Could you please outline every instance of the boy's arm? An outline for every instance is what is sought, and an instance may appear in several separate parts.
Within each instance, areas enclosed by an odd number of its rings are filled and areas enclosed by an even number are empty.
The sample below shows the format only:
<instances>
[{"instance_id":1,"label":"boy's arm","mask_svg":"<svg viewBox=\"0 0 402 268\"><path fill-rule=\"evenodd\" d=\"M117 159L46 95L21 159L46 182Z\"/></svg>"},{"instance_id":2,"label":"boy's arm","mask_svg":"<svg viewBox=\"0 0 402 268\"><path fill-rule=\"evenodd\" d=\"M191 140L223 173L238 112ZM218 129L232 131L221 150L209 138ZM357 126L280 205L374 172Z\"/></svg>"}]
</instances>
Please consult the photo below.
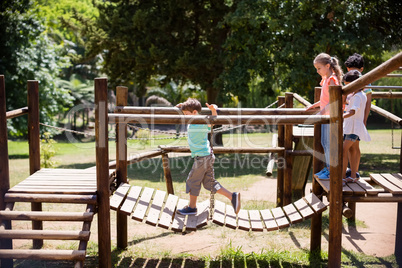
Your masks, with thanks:
<instances>
[{"instance_id":1,"label":"boy's arm","mask_svg":"<svg viewBox=\"0 0 402 268\"><path fill-rule=\"evenodd\" d=\"M218 106L214 104L211 104L211 105L207 103L206 102L206 106L211 110L212 116L217 116L217 110ZM208 127L211 127L211 125L208 125Z\"/></svg>"},{"instance_id":2,"label":"boy's arm","mask_svg":"<svg viewBox=\"0 0 402 268\"><path fill-rule=\"evenodd\" d=\"M206 106L211 110L212 116L217 116L217 112L218 106L215 104L211 104L211 105L207 103L206 102Z\"/></svg>"}]
</instances>

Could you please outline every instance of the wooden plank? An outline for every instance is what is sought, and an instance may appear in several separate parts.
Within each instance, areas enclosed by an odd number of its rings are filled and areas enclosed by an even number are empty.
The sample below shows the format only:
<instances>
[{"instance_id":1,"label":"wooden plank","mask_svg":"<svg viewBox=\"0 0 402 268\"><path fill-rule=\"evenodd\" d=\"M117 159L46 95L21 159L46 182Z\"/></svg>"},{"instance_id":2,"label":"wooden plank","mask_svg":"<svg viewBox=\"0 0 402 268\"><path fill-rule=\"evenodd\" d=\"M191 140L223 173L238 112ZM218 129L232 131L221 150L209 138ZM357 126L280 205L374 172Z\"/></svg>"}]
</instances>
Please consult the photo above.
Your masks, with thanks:
<instances>
[{"instance_id":1,"label":"wooden plank","mask_svg":"<svg viewBox=\"0 0 402 268\"><path fill-rule=\"evenodd\" d=\"M186 225L186 231L194 231L197 229L198 223L198 218L201 217L204 219L205 219L205 225L206 223L207 217L205 217L205 214L208 215L208 211L206 209L208 206L208 200L205 201L197 204L197 211L196 215L188 215ZM203 226L200 221L200 227L201 225Z\"/></svg>"},{"instance_id":2,"label":"wooden plank","mask_svg":"<svg viewBox=\"0 0 402 268\"><path fill-rule=\"evenodd\" d=\"M207 224L209 217L210 204L209 200L207 200L199 204L197 216L197 222L196 227L197 229L207 225Z\"/></svg>"},{"instance_id":3,"label":"wooden plank","mask_svg":"<svg viewBox=\"0 0 402 268\"><path fill-rule=\"evenodd\" d=\"M213 222L221 226L224 226L225 222L225 210L226 206L225 203L222 202L218 200L215 200L215 204L213 218Z\"/></svg>"},{"instance_id":4,"label":"wooden plank","mask_svg":"<svg viewBox=\"0 0 402 268\"><path fill-rule=\"evenodd\" d=\"M284 207L283 208L284 211L292 224L295 224L300 222L303 221L303 217L301 215L297 210L293 204L292 203Z\"/></svg>"},{"instance_id":5,"label":"wooden plank","mask_svg":"<svg viewBox=\"0 0 402 268\"><path fill-rule=\"evenodd\" d=\"M313 216L314 214L314 212L305 201L302 197L302 199L300 199L293 203L305 220Z\"/></svg>"},{"instance_id":6,"label":"wooden plank","mask_svg":"<svg viewBox=\"0 0 402 268\"><path fill-rule=\"evenodd\" d=\"M372 179L374 181L382 187L388 191L393 194L402 194L402 189L401 189L395 185L379 174L370 174L370 176Z\"/></svg>"},{"instance_id":7,"label":"wooden plank","mask_svg":"<svg viewBox=\"0 0 402 268\"><path fill-rule=\"evenodd\" d=\"M132 212L138 200L140 194L142 190L142 187L138 186L134 186L132 187L131 187L130 191L126 197L126 198L120 208L120 212L126 215L130 215Z\"/></svg>"},{"instance_id":8,"label":"wooden plank","mask_svg":"<svg viewBox=\"0 0 402 268\"><path fill-rule=\"evenodd\" d=\"M387 173L382 173L380 174L390 182L395 185L399 188L402 189L402 181L396 177L391 174Z\"/></svg>"},{"instance_id":9,"label":"wooden plank","mask_svg":"<svg viewBox=\"0 0 402 268\"><path fill-rule=\"evenodd\" d=\"M237 215L235 213L233 206L229 205L226 205L226 214L225 221L226 227L233 228L231 229L236 229L237 227Z\"/></svg>"},{"instance_id":10,"label":"wooden plank","mask_svg":"<svg viewBox=\"0 0 402 268\"><path fill-rule=\"evenodd\" d=\"M170 225L172 221L173 215L175 211L177 202L178 201L178 197L174 195L169 194L167 200L166 200L164 208L159 221L158 226L167 229L169 229Z\"/></svg>"},{"instance_id":11,"label":"wooden plank","mask_svg":"<svg viewBox=\"0 0 402 268\"><path fill-rule=\"evenodd\" d=\"M268 232L269 231L277 230L279 229L277 224L273 216L272 215L271 210L267 209L263 210L260 210L260 213L264 222L265 226Z\"/></svg>"},{"instance_id":12,"label":"wooden plank","mask_svg":"<svg viewBox=\"0 0 402 268\"><path fill-rule=\"evenodd\" d=\"M373 196L378 195L379 192L383 192L383 189L377 189L370 185L367 181L361 179L356 182L357 186L358 185L363 189L364 189L367 195Z\"/></svg>"},{"instance_id":13,"label":"wooden plank","mask_svg":"<svg viewBox=\"0 0 402 268\"><path fill-rule=\"evenodd\" d=\"M41 169L34 174L39 174L43 173L44 174L48 173L55 174L96 174L96 170L80 169L72 169L58 168L52 169L54 168L43 168Z\"/></svg>"},{"instance_id":14,"label":"wooden plank","mask_svg":"<svg viewBox=\"0 0 402 268\"><path fill-rule=\"evenodd\" d=\"M153 201L151 205L147 216L146 223L151 225L156 226L160 215L162 211L162 209L166 194L166 192L164 191L157 190L153 198Z\"/></svg>"},{"instance_id":15,"label":"wooden plank","mask_svg":"<svg viewBox=\"0 0 402 268\"><path fill-rule=\"evenodd\" d=\"M174 216L172 224L171 229L172 230L176 232L182 232L185 225L185 221L186 217L185 215L182 215L176 212ZM188 204L188 200L180 199L179 200L177 207L179 209L183 208L184 207Z\"/></svg>"},{"instance_id":16,"label":"wooden plank","mask_svg":"<svg viewBox=\"0 0 402 268\"><path fill-rule=\"evenodd\" d=\"M94 213L90 213L84 212L85 213L77 212L58 212L36 211L0 211L0 220L22 220L26 221L30 220L53 221L92 221Z\"/></svg>"},{"instance_id":17,"label":"wooden plank","mask_svg":"<svg viewBox=\"0 0 402 268\"><path fill-rule=\"evenodd\" d=\"M316 180L321 186L324 190L325 192L329 193L330 191L330 180L326 180L316 179ZM353 191L348 185L344 185L346 186L343 186L343 194L346 195L353 195Z\"/></svg>"},{"instance_id":18,"label":"wooden plank","mask_svg":"<svg viewBox=\"0 0 402 268\"><path fill-rule=\"evenodd\" d=\"M35 239L58 240L84 240L89 241L90 231L64 231L66 230L61 231L49 230L0 230L0 238L9 239Z\"/></svg>"},{"instance_id":19,"label":"wooden plank","mask_svg":"<svg viewBox=\"0 0 402 268\"><path fill-rule=\"evenodd\" d=\"M248 212L247 210L243 210L241 209L238 214L238 228L242 230L249 231L251 226L250 225L249 217Z\"/></svg>"},{"instance_id":20,"label":"wooden plank","mask_svg":"<svg viewBox=\"0 0 402 268\"><path fill-rule=\"evenodd\" d=\"M86 256L86 250L26 250L16 249L6 250L1 249L0 252L0 258L24 259L41 260L67 260L84 261Z\"/></svg>"},{"instance_id":21,"label":"wooden plank","mask_svg":"<svg viewBox=\"0 0 402 268\"><path fill-rule=\"evenodd\" d=\"M271 210L272 214L274 217L279 229L285 228L289 226L290 225L288 220L285 215L281 207L278 207Z\"/></svg>"},{"instance_id":22,"label":"wooden plank","mask_svg":"<svg viewBox=\"0 0 402 268\"><path fill-rule=\"evenodd\" d=\"M46 187L54 187L52 186L59 187L64 187L73 188L71 187L77 188L84 187L82 188L92 187L96 187L96 183L94 182L89 182L77 181L73 182L65 181L37 181L35 182L25 181L18 184L18 187L29 187L33 186Z\"/></svg>"},{"instance_id":23,"label":"wooden plank","mask_svg":"<svg viewBox=\"0 0 402 268\"><path fill-rule=\"evenodd\" d=\"M5 196L5 202L39 202L62 203L73 203L92 204L96 204L97 200L97 195L70 195L66 194L62 195L58 194L35 194L13 193L7 193Z\"/></svg>"},{"instance_id":24,"label":"wooden plank","mask_svg":"<svg viewBox=\"0 0 402 268\"><path fill-rule=\"evenodd\" d=\"M353 195L359 195L364 196L366 193L366 191L360 187L357 183L352 182L348 182L347 185L353 192Z\"/></svg>"},{"instance_id":25,"label":"wooden plank","mask_svg":"<svg viewBox=\"0 0 402 268\"><path fill-rule=\"evenodd\" d=\"M138 221L142 221L144 218L147 210L154 191L154 189L146 187L144 187L144 189L139 200L135 209L132 216L133 219Z\"/></svg>"},{"instance_id":26,"label":"wooden plank","mask_svg":"<svg viewBox=\"0 0 402 268\"><path fill-rule=\"evenodd\" d=\"M249 210L250 221L251 225L251 230L254 231L262 232L264 229L263 223L262 223L260 214L259 210Z\"/></svg>"},{"instance_id":27,"label":"wooden plank","mask_svg":"<svg viewBox=\"0 0 402 268\"><path fill-rule=\"evenodd\" d=\"M45 189L37 188L33 189L25 188L15 188L15 190L13 186L8 192L13 193L23 193L42 194L75 194L79 195L80 194L97 194L97 190L92 188L88 189Z\"/></svg>"},{"instance_id":28,"label":"wooden plank","mask_svg":"<svg viewBox=\"0 0 402 268\"><path fill-rule=\"evenodd\" d=\"M402 182L402 174L400 173L393 173L392 175L399 180L401 180Z\"/></svg>"},{"instance_id":29,"label":"wooden plank","mask_svg":"<svg viewBox=\"0 0 402 268\"><path fill-rule=\"evenodd\" d=\"M320 199L312 193L310 193L310 194L304 197L305 200L311 207L316 213L320 213L326 210L327 208L327 206L323 203L322 203Z\"/></svg>"}]
</instances>

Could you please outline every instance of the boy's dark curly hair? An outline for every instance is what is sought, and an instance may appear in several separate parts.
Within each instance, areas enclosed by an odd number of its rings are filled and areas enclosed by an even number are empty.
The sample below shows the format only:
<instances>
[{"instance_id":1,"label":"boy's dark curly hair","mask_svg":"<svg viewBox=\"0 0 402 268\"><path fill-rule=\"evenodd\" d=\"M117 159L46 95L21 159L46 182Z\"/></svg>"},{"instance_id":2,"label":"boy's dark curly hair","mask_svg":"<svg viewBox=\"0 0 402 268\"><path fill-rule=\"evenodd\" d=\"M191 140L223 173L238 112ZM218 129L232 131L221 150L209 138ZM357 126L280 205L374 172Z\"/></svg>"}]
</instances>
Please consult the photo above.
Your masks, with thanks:
<instances>
[{"instance_id":1,"label":"boy's dark curly hair","mask_svg":"<svg viewBox=\"0 0 402 268\"><path fill-rule=\"evenodd\" d=\"M353 55L348 57L348 58L344 63L347 68L357 68L359 69L364 67L364 61L363 56L359 55L361 54L354 53Z\"/></svg>"}]
</instances>

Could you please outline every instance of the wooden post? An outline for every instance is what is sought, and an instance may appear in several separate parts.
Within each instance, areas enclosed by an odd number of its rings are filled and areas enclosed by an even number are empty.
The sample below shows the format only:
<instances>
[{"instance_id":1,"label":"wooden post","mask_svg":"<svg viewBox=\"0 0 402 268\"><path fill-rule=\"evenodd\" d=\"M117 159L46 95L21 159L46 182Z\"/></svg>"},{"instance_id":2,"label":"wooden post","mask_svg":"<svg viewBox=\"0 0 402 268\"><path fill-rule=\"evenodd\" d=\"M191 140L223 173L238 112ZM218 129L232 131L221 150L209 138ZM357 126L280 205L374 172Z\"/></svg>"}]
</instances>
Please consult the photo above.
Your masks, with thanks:
<instances>
[{"instance_id":1,"label":"wooden post","mask_svg":"<svg viewBox=\"0 0 402 268\"><path fill-rule=\"evenodd\" d=\"M107 97L107 78L95 78L95 123L96 145L96 164L97 186L98 216L98 243L99 267L104 268L112 267L111 258L111 242L110 219L110 204L109 200L110 196L109 189L109 172L108 137L108 120Z\"/></svg>"},{"instance_id":2,"label":"wooden post","mask_svg":"<svg viewBox=\"0 0 402 268\"><path fill-rule=\"evenodd\" d=\"M313 161L313 174L319 172L324 166L324 162L319 158L323 159L324 155L324 151L321 142L321 124L314 124L314 143L313 148L314 152ZM311 224L310 250L312 252L316 251L319 252L321 251L321 243L322 221L322 214L317 214L312 217ZM315 179L313 175L312 184L312 192L317 196L321 196L323 192L323 190L319 183ZM314 104L320 100L321 88L316 86L314 97ZM322 202L322 197L320 198Z\"/></svg>"},{"instance_id":3,"label":"wooden post","mask_svg":"<svg viewBox=\"0 0 402 268\"><path fill-rule=\"evenodd\" d=\"M396 232L395 247L395 251L394 253L396 257L397 263L402 266L402 202L399 202L397 208L397 217ZM401 140L400 159L400 163L399 172L402 173L402 137L401 135Z\"/></svg>"},{"instance_id":4,"label":"wooden post","mask_svg":"<svg viewBox=\"0 0 402 268\"><path fill-rule=\"evenodd\" d=\"M6 114L7 110L6 105L5 82L5 78L4 75L0 75L0 209L4 211L5 207L4 196L10 187L9 172L8 140L7 131L7 119ZM12 249L12 239L2 239L0 242L0 249ZM13 259L1 259L1 267L13 267ZM5 229L11 229L11 221L3 221Z\"/></svg>"},{"instance_id":5,"label":"wooden post","mask_svg":"<svg viewBox=\"0 0 402 268\"><path fill-rule=\"evenodd\" d=\"M40 169L40 149L39 114L39 85L38 81L32 81L32 80L28 82L27 90L28 90L28 130L29 156L30 172L31 175ZM32 221L32 230L43 230L43 225L42 221ZM42 211L42 203L33 202L31 205L31 211ZM33 239L33 248L38 249L43 247L43 240L37 239Z\"/></svg>"},{"instance_id":6,"label":"wooden post","mask_svg":"<svg viewBox=\"0 0 402 268\"><path fill-rule=\"evenodd\" d=\"M162 161L164 174L167 190L168 193L174 195L174 191L172 181L171 172L169 164L168 154L167 153L163 153L162 156Z\"/></svg>"},{"instance_id":7,"label":"wooden post","mask_svg":"<svg viewBox=\"0 0 402 268\"><path fill-rule=\"evenodd\" d=\"M283 197L284 177L284 165L279 166L278 164L277 169L277 201L276 203L277 207L282 207L284 203L283 202ZM284 125L278 125L278 147L284 147ZM278 99L278 107L284 104L285 102L285 97L283 96L279 96ZM284 159L284 153L278 153L278 163Z\"/></svg>"},{"instance_id":8,"label":"wooden post","mask_svg":"<svg viewBox=\"0 0 402 268\"><path fill-rule=\"evenodd\" d=\"M287 152L292 151L293 147L293 135L292 133L293 125L286 124L284 130L285 133L284 138L285 157L286 167L284 171L284 176L283 199L283 205L289 205L292 201L292 156ZM293 108L293 93L285 92L285 108Z\"/></svg>"},{"instance_id":9,"label":"wooden post","mask_svg":"<svg viewBox=\"0 0 402 268\"><path fill-rule=\"evenodd\" d=\"M116 123L116 178L118 187L122 183L128 183L127 176L127 125L125 122ZM127 216L122 213L117 213L116 216L117 224L116 228L117 234L117 247L121 249L125 249L128 244L127 221ZM116 106L127 106L128 91L128 87L118 86L116 89Z\"/></svg>"},{"instance_id":10,"label":"wooden post","mask_svg":"<svg viewBox=\"0 0 402 268\"><path fill-rule=\"evenodd\" d=\"M343 205L342 194L342 174L343 138L343 122L342 99L342 86L329 86L330 100L330 175L330 187L331 191L329 200L330 204L330 213L329 234L329 248L328 267L341 267L342 227L342 209Z\"/></svg>"}]
</instances>

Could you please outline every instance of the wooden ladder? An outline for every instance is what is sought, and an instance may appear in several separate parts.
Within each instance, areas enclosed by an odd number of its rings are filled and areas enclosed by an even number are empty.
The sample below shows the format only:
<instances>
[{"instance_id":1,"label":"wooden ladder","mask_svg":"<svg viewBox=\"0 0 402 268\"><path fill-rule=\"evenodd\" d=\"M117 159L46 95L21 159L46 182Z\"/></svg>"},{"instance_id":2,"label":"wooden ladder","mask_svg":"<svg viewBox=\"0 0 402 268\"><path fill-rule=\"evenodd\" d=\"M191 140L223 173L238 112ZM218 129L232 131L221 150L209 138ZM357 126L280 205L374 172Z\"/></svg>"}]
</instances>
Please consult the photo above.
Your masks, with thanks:
<instances>
[{"instance_id":1,"label":"wooden ladder","mask_svg":"<svg viewBox=\"0 0 402 268\"><path fill-rule=\"evenodd\" d=\"M83 267L86 254L87 245L90 237L90 229L97 203L97 197L96 192L93 188L93 184L96 180L96 175L94 170L89 175L87 171L82 173L79 171L62 172L59 170L40 170L22 182L13 187L5 194L4 198L6 205L4 210L0 210L0 240L2 244L0 251L0 258L5 265L12 267L12 259L48 260L59 261L57 260L74 261L76 267ZM15 202L44 203L75 204L86 210L82 212L49 211L13 211ZM43 221L60 222L82 222L82 229L73 231L69 230L47 230L44 228L34 228L30 230L17 230L12 229L12 221L30 221L41 226ZM49 250L41 248L43 240L62 240L79 241L77 250ZM13 249L13 240L33 240L34 246L30 249ZM74 181L79 181L85 177L89 179L81 184ZM84 183L89 186L84 187Z\"/></svg>"}]
</instances>

